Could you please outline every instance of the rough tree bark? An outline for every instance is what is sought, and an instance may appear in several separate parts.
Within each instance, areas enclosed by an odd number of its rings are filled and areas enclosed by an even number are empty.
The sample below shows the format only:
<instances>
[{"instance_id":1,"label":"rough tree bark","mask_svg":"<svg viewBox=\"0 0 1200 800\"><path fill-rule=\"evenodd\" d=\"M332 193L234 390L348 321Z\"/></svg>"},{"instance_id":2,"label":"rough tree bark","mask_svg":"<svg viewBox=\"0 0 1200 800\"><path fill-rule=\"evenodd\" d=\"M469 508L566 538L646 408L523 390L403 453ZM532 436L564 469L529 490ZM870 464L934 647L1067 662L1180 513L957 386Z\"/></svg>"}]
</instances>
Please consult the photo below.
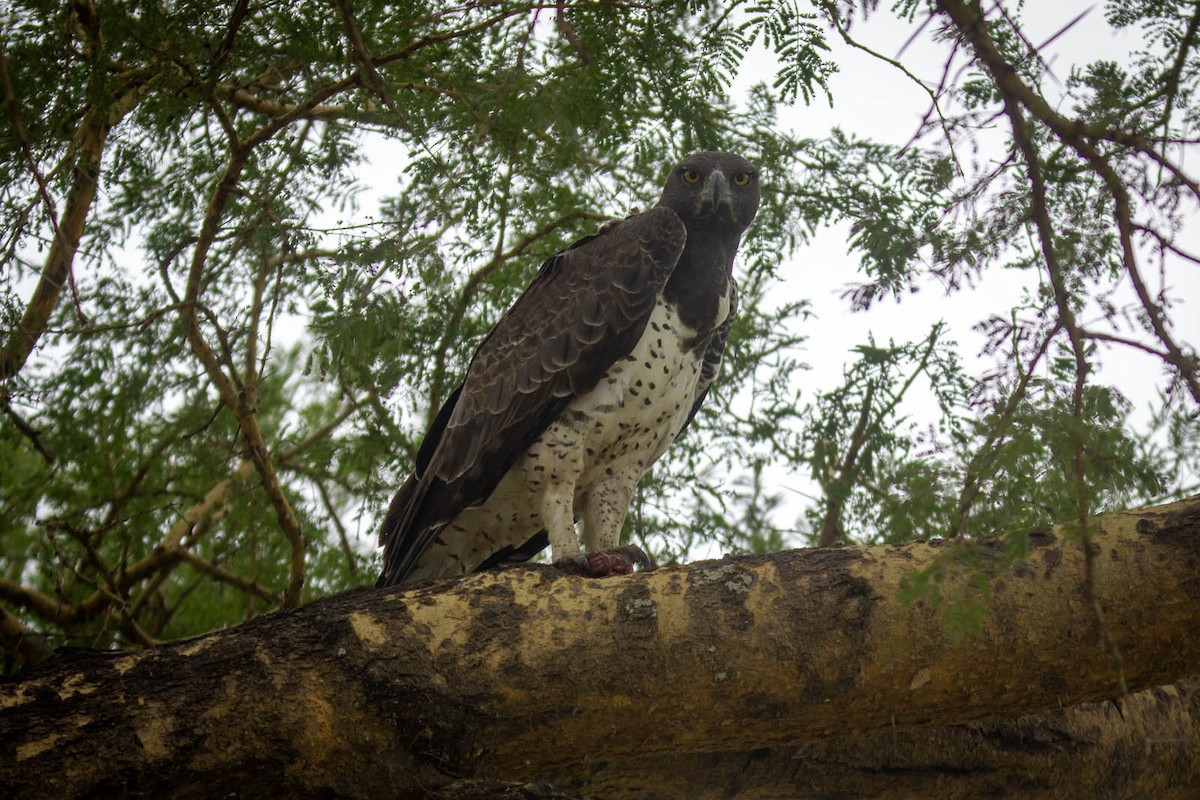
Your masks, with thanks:
<instances>
[{"instance_id":1,"label":"rough tree bark","mask_svg":"<svg viewBox=\"0 0 1200 800\"><path fill-rule=\"evenodd\" d=\"M1200 784L1200 682L1184 679L1200 670L1200 499L1095 518L1098 567L1093 584L1132 695L1115 703L1081 704L1117 697L1115 664L1094 623L1082 543L1063 529L1033 533L1034 548L1024 565L994 576L982 636L954 637L929 605L897 600L901 577L952 552L950 543L808 550L703 563L597 582L563 575L548 567L521 568L399 590L359 590L189 641L133 653L79 653L60 656L0 690L0 795L7 797L286 797L563 796L636 797L812 796L963 797L1016 792L1025 797L1194 796Z\"/></svg>"}]
</instances>

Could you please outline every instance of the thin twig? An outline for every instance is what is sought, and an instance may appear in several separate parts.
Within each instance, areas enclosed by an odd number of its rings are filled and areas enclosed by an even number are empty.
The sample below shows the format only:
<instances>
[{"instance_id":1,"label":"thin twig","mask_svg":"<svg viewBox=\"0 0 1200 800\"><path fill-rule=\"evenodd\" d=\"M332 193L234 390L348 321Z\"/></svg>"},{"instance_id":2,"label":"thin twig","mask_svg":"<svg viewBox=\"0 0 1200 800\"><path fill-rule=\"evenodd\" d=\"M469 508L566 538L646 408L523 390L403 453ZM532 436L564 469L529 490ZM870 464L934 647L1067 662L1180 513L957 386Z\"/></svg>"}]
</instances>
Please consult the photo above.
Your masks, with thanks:
<instances>
[{"instance_id":1,"label":"thin twig","mask_svg":"<svg viewBox=\"0 0 1200 800\"><path fill-rule=\"evenodd\" d=\"M20 433L27 439L43 459L47 465L52 465L55 460L53 455L46 447L41 440L40 433L28 422L12 408L8 388L0 384L0 407L9 418Z\"/></svg>"}]
</instances>

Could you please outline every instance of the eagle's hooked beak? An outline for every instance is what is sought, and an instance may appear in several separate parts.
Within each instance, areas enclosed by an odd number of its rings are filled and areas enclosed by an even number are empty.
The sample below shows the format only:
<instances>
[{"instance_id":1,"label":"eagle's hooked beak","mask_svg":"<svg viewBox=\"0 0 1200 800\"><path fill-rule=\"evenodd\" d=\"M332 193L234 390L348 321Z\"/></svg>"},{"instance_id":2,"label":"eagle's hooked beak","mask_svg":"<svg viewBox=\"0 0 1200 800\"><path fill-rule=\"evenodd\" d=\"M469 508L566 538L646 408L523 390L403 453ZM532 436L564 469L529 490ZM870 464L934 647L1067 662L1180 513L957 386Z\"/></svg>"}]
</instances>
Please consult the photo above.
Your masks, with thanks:
<instances>
[{"instance_id":1,"label":"eagle's hooked beak","mask_svg":"<svg viewBox=\"0 0 1200 800\"><path fill-rule=\"evenodd\" d=\"M698 196L696 207L697 216L704 216L709 214L726 216L732 221L737 217L732 194L724 175L720 170L714 170L708 178Z\"/></svg>"}]
</instances>

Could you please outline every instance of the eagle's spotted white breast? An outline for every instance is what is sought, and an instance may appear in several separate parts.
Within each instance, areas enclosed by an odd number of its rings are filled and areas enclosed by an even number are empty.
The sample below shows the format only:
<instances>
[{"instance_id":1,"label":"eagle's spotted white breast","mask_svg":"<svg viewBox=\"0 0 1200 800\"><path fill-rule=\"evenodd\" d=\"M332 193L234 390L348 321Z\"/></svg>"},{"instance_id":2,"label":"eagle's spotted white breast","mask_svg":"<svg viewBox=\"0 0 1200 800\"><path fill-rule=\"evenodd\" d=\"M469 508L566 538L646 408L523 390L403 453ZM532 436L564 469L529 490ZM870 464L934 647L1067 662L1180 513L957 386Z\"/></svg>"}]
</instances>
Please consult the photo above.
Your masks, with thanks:
<instances>
[{"instance_id":1,"label":"eagle's spotted white breast","mask_svg":"<svg viewBox=\"0 0 1200 800\"><path fill-rule=\"evenodd\" d=\"M634 351L613 365L594 390L572 400L566 411L528 449L484 503L465 510L441 532L413 572L412 579L470 572L503 546L518 547L544 527L549 533L551 546L557 558L580 555L580 536L589 553L616 548L633 491L644 474L679 434L696 402L702 362L695 351L698 332L682 323L673 307L659 300ZM724 321L729 309L729 289L719 305L714 327ZM577 526L579 535L555 536L555 532L574 532Z\"/></svg>"}]
</instances>

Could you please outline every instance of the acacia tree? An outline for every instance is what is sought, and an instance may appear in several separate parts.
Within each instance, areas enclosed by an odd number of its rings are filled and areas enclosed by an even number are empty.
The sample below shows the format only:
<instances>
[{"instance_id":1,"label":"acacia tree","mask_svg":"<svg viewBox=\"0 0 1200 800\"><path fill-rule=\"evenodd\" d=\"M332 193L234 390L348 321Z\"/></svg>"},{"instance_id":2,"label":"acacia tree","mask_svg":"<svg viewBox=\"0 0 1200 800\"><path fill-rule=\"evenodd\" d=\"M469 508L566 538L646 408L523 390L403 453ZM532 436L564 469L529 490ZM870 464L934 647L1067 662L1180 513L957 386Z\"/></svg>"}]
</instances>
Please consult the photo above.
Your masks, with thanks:
<instances>
[{"instance_id":1,"label":"acacia tree","mask_svg":"<svg viewBox=\"0 0 1200 800\"><path fill-rule=\"evenodd\" d=\"M473 345L548 255L610 216L652 203L662 172L679 154L706 146L742 152L761 164L768 192L740 262L744 300L721 385L703 415L638 494L628 530L667 560L714 534L728 550L777 550L777 491L764 479L769 464L805 465L821 491L802 523L813 543L900 542L933 535L955 538L901 581L906 598L948 599L956 620L981 633L995 589L1052 522L1083 558L1083 586L1115 695L1127 691L1128 641L1107 626L1120 599L1100 591L1097 512L1194 492L1200 461L1198 356L1174 325L1173 275L1198 263L1182 236L1200 191L1185 167L1196 106L1198 11L1192 3L1110 4L1109 25L1144 29L1144 44L1126 64L1100 60L1055 76L1009 4L901 1L891 12L946 50L944 73L927 80L857 37L876 3L750 3L477 3L398 7L364 3L96 5L83 0L52 9L31 2L6 13L0 68L6 127L0 129L4 247L0 454L0 624L11 665L43 658L47 644L144 646L205 631L366 581L373 571L356 540L368 539L389 492L411 464L423 425L460 373ZM865 336L843 384L796 397L796 344L806 307L770 302L780 263L814 231L846 221L865 277L847 303L867 321L876 302L936 277L952 295L984 271L1015 270L1030 280L1019 306L981 311L991 365L982 372L963 359L940 324L912 342L880 344ZM826 38L878 55L881 69L899 69L929 93L926 121L903 148L837 132L822 140L799 139L773 123L779 105L821 97L832 69ZM1097 382L1097 365L1116 347L1162 366L1163 397L1149 428L1136 429L1121 387ZM378 210L358 207L356 173L371 143L374 161L395 159L398 184ZM780 58L777 80L733 101L728 83L752 45L763 44ZM929 428L907 421L905 399L916 386L930 388L940 414ZM997 133L1004 144L992 160L967 157L982 130ZM973 542L1004 530L999 563Z\"/></svg>"},{"instance_id":2,"label":"acacia tree","mask_svg":"<svg viewBox=\"0 0 1200 800\"><path fill-rule=\"evenodd\" d=\"M145 644L195 633L361 582L375 570L363 553L388 495L411 466L420 431L460 373L472 346L547 256L615 214L652 203L665 167L681 153L716 145L754 155L772 175L784 163L761 98L756 109L733 108L722 92L739 54L758 35L796 49L795 62L775 94L810 95L831 67L817 58L822 36L807 23L790 32L765 8L736 29L718 10L698 5L469 3L460 6L323 3L152 4L22 4L7 13L0 76L6 101L3 146L4 291L3 392L3 525L0 589L10 647L26 628L51 634L52 644ZM768 201L747 260L740 374L754 373L757 354L786 346L783 323L796 309L761 309L789 224L784 203ZM359 209L357 173L369 145L379 160L403 164L381 209ZM718 58L696 59L696 38Z\"/></svg>"}]
</instances>

